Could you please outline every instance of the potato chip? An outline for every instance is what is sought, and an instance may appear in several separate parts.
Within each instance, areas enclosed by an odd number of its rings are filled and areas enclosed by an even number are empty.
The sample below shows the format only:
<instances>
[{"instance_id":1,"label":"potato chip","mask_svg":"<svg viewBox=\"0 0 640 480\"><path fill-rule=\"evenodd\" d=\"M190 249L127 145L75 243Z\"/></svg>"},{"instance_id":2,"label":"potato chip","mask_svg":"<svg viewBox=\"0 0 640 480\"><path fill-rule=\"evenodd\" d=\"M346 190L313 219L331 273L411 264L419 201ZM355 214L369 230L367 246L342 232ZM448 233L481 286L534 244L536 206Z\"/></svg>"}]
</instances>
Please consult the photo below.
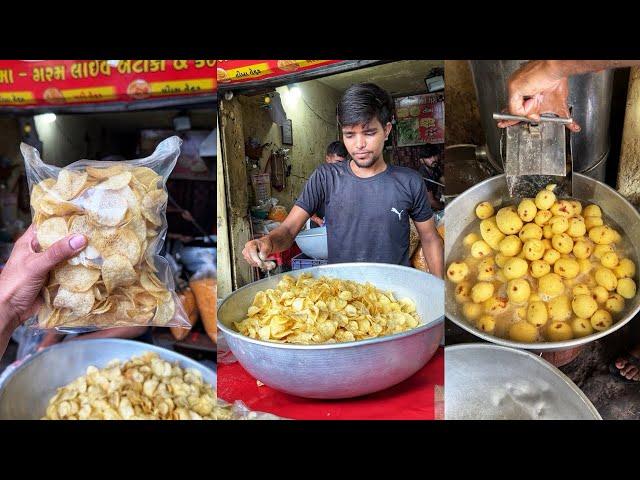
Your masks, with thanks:
<instances>
[{"instance_id":1,"label":"potato chip","mask_svg":"<svg viewBox=\"0 0 640 480\"><path fill-rule=\"evenodd\" d=\"M141 246L136 235L132 230L126 228L117 230L113 229L108 231L105 229L98 231L94 237L96 248L100 253L103 258L118 254L123 255L128 258L131 264L134 265L138 263L141 253ZM101 236L97 234L101 232Z\"/></svg>"},{"instance_id":2,"label":"potato chip","mask_svg":"<svg viewBox=\"0 0 640 480\"><path fill-rule=\"evenodd\" d=\"M162 226L162 219L159 213L160 209L164 207L166 204L168 197L167 193L163 190L152 190L146 194L142 201L142 213L149 222L156 226Z\"/></svg>"},{"instance_id":3,"label":"potato chip","mask_svg":"<svg viewBox=\"0 0 640 480\"><path fill-rule=\"evenodd\" d=\"M158 188L157 184L153 183L162 179L155 171L146 167L137 167L132 170L133 175L137 181L141 184L148 190L152 190Z\"/></svg>"},{"instance_id":4,"label":"potato chip","mask_svg":"<svg viewBox=\"0 0 640 480\"><path fill-rule=\"evenodd\" d=\"M69 215L80 212L81 208L73 203L60 200L58 200L49 194L45 194L43 198L40 200L39 207L40 210L48 215L61 216Z\"/></svg>"},{"instance_id":5,"label":"potato chip","mask_svg":"<svg viewBox=\"0 0 640 480\"><path fill-rule=\"evenodd\" d=\"M153 320L154 324L162 326L167 324L173 318L175 311L175 304L172 298L170 296L168 300L158 304Z\"/></svg>"},{"instance_id":6,"label":"potato chip","mask_svg":"<svg viewBox=\"0 0 640 480\"><path fill-rule=\"evenodd\" d=\"M131 172L126 171L108 178L102 182L98 183L95 187L96 189L111 190L120 190L127 186L131 180L132 176Z\"/></svg>"},{"instance_id":7,"label":"potato chip","mask_svg":"<svg viewBox=\"0 0 640 480\"><path fill-rule=\"evenodd\" d=\"M63 217L53 217L44 221L37 227L36 232L39 245L44 250L48 249L53 244L59 240L67 236L69 232L68 233L67 223Z\"/></svg>"},{"instance_id":8,"label":"potato chip","mask_svg":"<svg viewBox=\"0 0 640 480\"><path fill-rule=\"evenodd\" d=\"M95 301L93 290L90 289L84 292L75 292L62 287L60 287L53 301L54 307L61 308L65 308L70 309L69 316L74 317L80 317L90 313Z\"/></svg>"},{"instance_id":9,"label":"potato chip","mask_svg":"<svg viewBox=\"0 0 640 480\"><path fill-rule=\"evenodd\" d=\"M125 171L125 165L115 165L108 167L92 167L90 166L86 167L86 172L91 176L97 179L107 179L114 176L119 174Z\"/></svg>"},{"instance_id":10,"label":"potato chip","mask_svg":"<svg viewBox=\"0 0 640 480\"><path fill-rule=\"evenodd\" d=\"M65 288L73 292L85 292L91 289L100 277L101 273L99 270L91 269L81 265L75 266L67 264L63 264L54 270L55 279Z\"/></svg>"},{"instance_id":11,"label":"potato chip","mask_svg":"<svg viewBox=\"0 0 640 480\"><path fill-rule=\"evenodd\" d=\"M137 275L130 261L124 255L115 254L104 259L101 272L102 272L102 276L107 292L111 292L116 288L122 286L129 286L135 283L137 279Z\"/></svg>"},{"instance_id":12,"label":"potato chip","mask_svg":"<svg viewBox=\"0 0 640 480\"><path fill-rule=\"evenodd\" d=\"M93 188L84 192L77 200L78 204L87 212L91 221L95 224L114 227L120 224L123 220L127 211L128 207L127 201L115 191L111 190L100 190Z\"/></svg>"},{"instance_id":13,"label":"potato chip","mask_svg":"<svg viewBox=\"0 0 640 480\"><path fill-rule=\"evenodd\" d=\"M66 169L62 169L59 174L54 189L57 195L63 200L70 200L80 193L88 178L87 172L82 172L82 173Z\"/></svg>"}]
</instances>

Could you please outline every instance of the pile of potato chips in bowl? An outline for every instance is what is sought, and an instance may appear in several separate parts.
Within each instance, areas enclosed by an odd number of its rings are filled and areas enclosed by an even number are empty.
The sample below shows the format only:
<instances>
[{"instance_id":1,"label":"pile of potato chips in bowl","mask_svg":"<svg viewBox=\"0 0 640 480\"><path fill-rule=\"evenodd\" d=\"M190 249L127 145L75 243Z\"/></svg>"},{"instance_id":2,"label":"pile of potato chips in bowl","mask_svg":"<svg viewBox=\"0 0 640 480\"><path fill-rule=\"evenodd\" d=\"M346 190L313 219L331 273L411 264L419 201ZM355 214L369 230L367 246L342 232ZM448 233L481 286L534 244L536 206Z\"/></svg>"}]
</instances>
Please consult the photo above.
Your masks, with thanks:
<instances>
[{"instance_id":1,"label":"pile of potato chips in bowl","mask_svg":"<svg viewBox=\"0 0 640 480\"><path fill-rule=\"evenodd\" d=\"M118 162L78 161L62 169L44 164L35 149L23 144L22 149L31 191L31 205L38 243L44 251L59 240L71 234L83 234L88 240L88 246L77 255L54 269L42 293L44 301L35 326L42 329L105 328L146 325L161 326L189 326L186 315L174 292L173 280L167 261L158 255L166 232L166 207L168 195L164 184L179 154L180 139L173 137L161 143L154 154L145 159Z\"/></svg>"}]
</instances>

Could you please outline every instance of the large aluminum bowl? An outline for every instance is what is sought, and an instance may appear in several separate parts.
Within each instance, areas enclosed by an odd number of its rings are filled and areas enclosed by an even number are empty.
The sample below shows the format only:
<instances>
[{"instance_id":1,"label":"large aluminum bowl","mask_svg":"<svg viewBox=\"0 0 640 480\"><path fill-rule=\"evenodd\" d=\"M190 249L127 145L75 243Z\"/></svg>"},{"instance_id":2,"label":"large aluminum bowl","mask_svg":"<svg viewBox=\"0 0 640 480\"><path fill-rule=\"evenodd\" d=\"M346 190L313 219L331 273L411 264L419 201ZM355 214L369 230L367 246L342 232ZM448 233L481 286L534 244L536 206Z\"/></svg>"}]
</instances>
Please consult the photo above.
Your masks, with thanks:
<instances>
[{"instance_id":1,"label":"large aluminum bowl","mask_svg":"<svg viewBox=\"0 0 640 480\"><path fill-rule=\"evenodd\" d=\"M482 201L490 201L494 206L512 201L508 193L504 174L485 180L464 192L447 206L445 212L447 227L445 242L446 265L459 259L460 245L470 225L476 221L475 206ZM573 197L582 201L593 202L600 206L607 220L611 220L620 230L629 248L629 257L638 265L638 252L640 252L640 215L634 207L616 191L603 183L578 173L573 173ZM454 284L446 281L446 309L447 317L463 329L485 340L501 345L538 351L558 351L565 350L586 344L610 334L619 329L631 320L640 311L640 295L636 295L633 299L625 301L625 309L615 324L607 330L577 339L557 342L523 343L500 338L481 331L466 321L459 312L454 297Z\"/></svg>"},{"instance_id":2,"label":"large aluminum bowl","mask_svg":"<svg viewBox=\"0 0 640 480\"><path fill-rule=\"evenodd\" d=\"M130 340L118 339L93 339L65 342L55 345L35 354L14 370L0 388L0 420L9 419L40 419L44 415L49 401L55 394L58 388L85 374L88 366L93 365L99 368L105 367L111 360L118 359L124 362L135 356L148 352L154 352L166 361L177 362L183 368L195 368L201 372L206 383L216 387L216 377L214 371L187 357L172 351L153 345Z\"/></svg>"},{"instance_id":3,"label":"large aluminum bowl","mask_svg":"<svg viewBox=\"0 0 640 480\"><path fill-rule=\"evenodd\" d=\"M328 259L328 252L327 231L326 226L321 227L305 230L301 232L296 236L295 241L302 252L309 257L315 259Z\"/></svg>"},{"instance_id":4,"label":"large aluminum bowl","mask_svg":"<svg viewBox=\"0 0 640 480\"><path fill-rule=\"evenodd\" d=\"M257 292L275 287L284 274L279 275L250 284L235 291L223 301L218 311L218 323L231 350L242 366L254 377L269 386L283 392L307 398L332 399L356 397L385 389L401 382L420 370L434 355L443 335L444 307L444 281L421 271L401 266L371 263L347 263L315 267L303 270L315 277L322 275L362 282L370 282L380 289L393 291L397 298L407 297L413 299L423 324L413 330L389 336L359 341L332 344L310 345L284 344L253 339L236 332L232 327L232 322L243 320ZM304 272L290 272L289 275L297 276Z\"/></svg>"},{"instance_id":5,"label":"large aluminum bowl","mask_svg":"<svg viewBox=\"0 0 640 480\"><path fill-rule=\"evenodd\" d=\"M601 420L599 413L582 391L565 375L546 361L529 352L490 344L465 344L445 347L445 420Z\"/></svg>"}]
</instances>

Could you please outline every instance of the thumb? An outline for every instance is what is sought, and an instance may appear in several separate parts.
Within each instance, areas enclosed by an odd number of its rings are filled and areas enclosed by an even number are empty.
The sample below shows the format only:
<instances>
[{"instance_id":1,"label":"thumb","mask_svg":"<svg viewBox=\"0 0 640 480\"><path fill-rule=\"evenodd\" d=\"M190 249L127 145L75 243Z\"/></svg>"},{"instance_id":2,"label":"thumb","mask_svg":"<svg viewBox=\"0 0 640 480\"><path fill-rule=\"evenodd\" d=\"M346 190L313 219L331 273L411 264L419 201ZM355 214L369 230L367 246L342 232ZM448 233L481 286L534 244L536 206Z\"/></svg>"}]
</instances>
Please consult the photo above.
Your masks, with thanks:
<instances>
[{"instance_id":1,"label":"thumb","mask_svg":"<svg viewBox=\"0 0 640 480\"><path fill-rule=\"evenodd\" d=\"M37 268L44 272L48 272L58 264L73 257L85 248L87 244L87 240L85 236L80 234L74 234L74 235L66 237L56 242L52 245L44 252L40 254L34 263L36 268Z\"/></svg>"},{"instance_id":2,"label":"thumb","mask_svg":"<svg viewBox=\"0 0 640 480\"><path fill-rule=\"evenodd\" d=\"M268 256L271 252L271 249L267 242L261 241L259 243L259 255L260 259L264 261Z\"/></svg>"}]
</instances>

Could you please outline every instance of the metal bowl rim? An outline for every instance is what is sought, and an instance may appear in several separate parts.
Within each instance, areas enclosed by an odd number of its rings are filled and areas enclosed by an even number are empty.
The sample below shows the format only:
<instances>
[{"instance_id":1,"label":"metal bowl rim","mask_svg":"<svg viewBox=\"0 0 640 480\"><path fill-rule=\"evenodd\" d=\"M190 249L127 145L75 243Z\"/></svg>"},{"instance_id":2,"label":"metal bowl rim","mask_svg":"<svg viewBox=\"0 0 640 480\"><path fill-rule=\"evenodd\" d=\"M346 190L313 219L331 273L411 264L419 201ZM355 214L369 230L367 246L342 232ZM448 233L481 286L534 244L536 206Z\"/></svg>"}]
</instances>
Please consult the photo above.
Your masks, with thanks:
<instances>
[{"instance_id":1,"label":"metal bowl rim","mask_svg":"<svg viewBox=\"0 0 640 480\"><path fill-rule=\"evenodd\" d=\"M593 404L580 388L566 375L559 369L540 357L526 350L513 348L501 345L492 344L464 343L445 347L445 356L447 351L472 350L476 349L487 350L500 350L528 357L532 359L543 367L559 376L559 378L565 382L569 388L575 392L585 404L597 420L602 420L601 416ZM446 384L446 375L445 382Z\"/></svg>"},{"instance_id":2,"label":"metal bowl rim","mask_svg":"<svg viewBox=\"0 0 640 480\"><path fill-rule=\"evenodd\" d=\"M317 350L350 348L391 341L418 334L444 323L445 316L443 315L411 330L391 335L369 339L349 342L340 342L332 344L314 344L310 345L302 344L282 343L266 341L255 339L234 331L225 325L218 319L217 325L225 334L242 341L266 347L295 350ZM357 262L351 263L345 263L325 265L313 267L314 271L333 268L337 265L347 267L378 266L395 269L417 271L430 276L441 282L444 296L444 281L429 273L413 269L405 266L389 264ZM218 307L218 312L223 306L234 294L260 283L269 281L274 277L253 282L242 287L234 291L222 301ZM275 276L291 275L292 272L286 272ZM299 270L299 272L304 274L305 270Z\"/></svg>"},{"instance_id":3,"label":"metal bowl rim","mask_svg":"<svg viewBox=\"0 0 640 480\"><path fill-rule=\"evenodd\" d=\"M188 360L184 363L197 363L203 368L212 372L215 380L218 374L213 370L205 365L201 364L186 356L177 352L152 344L126 339L119 339L113 338L111 339L94 339L82 340L83 344L89 343L100 344L136 344L145 345L149 351L157 352L162 357L159 352L168 351L177 356ZM0 389L0 401L1 401L5 388L9 383L9 381L30 364L37 358L54 350L68 347L68 342L62 342L46 348L32 355L18 366L4 381ZM182 368L195 368L191 366ZM213 387L216 388L215 384Z\"/></svg>"},{"instance_id":4,"label":"metal bowl rim","mask_svg":"<svg viewBox=\"0 0 640 480\"><path fill-rule=\"evenodd\" d=\"M457 325L476 336L482 339L498 345L509 347L539 351L543 351L562 350L585 345L608 335L616 331L621 328L634 318L640 310L640 302L636 308L628 313L627 318L617 322L609 329L583 337L570 340L555 342L542 342L532 343L516 342L487 334L445 312L446 316ZM640 222L640 214L634 206L614 189L604 183L582 174L573 171L573 175L595 182L609 190L609 192L618 197L633 211L636 217L636 221ZM504 173L486 179L470 188L461 194L451 202L451 206L464 194L482 186L486 183L500 177L505 177Z\"/></svg>"}]
</instances>

